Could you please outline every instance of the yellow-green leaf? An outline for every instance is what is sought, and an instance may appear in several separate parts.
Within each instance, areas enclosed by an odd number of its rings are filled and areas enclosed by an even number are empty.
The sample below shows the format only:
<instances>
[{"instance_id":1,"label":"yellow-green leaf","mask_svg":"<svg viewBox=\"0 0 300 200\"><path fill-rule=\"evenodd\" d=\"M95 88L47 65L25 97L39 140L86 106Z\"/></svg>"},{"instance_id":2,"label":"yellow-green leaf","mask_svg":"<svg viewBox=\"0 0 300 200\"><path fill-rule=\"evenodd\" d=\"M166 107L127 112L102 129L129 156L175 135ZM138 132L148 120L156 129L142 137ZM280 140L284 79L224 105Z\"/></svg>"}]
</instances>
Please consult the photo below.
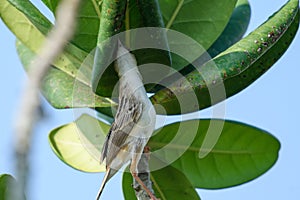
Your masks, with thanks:
<instances>
[{"instance_id":1,"label":"yellow-green leaf","mask_svg":"<svg viewBox=\"0 0 300 200\"><path fill-rule=\"evenodd\" d=\"M103 164L100 165L100 154L102 146L104 142L105 137L109 130L110 126L88 115L84 114L74 122L57 128L51 131L49 137L49 141L52 149L57 156L65 163L75 169L86 172L105 172L105 165Z\"/></svg>"}]
</instances>

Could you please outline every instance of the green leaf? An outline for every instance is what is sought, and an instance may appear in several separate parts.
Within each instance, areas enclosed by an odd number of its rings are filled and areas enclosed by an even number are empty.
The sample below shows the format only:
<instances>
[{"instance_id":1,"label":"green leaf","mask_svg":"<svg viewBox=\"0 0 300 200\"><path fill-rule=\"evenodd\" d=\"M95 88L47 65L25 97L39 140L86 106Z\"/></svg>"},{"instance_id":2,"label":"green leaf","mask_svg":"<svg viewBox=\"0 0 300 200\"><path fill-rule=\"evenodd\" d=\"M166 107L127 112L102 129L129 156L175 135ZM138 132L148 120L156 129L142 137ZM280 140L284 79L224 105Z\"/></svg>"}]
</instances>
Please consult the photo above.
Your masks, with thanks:
<instances>
[{"instance_id":1,"label":"green leaf","mask_svg":"<svg viewBox=\"0 0 300 200\"><path fill-rule=\"evenodd\" d=\"M77 20L76 29L72 40L71 43L78 47L86 52L90 52L96 47L97 35L99 27L100 19L100 12L99 7L100 1L98 0L89 0L85 1L82 1L81 4L79 12L77 15ZM55 14L57 7L60 2L60 0L42 0L47 7Z\"/></svg>"},{"instance_id":2,"label":"green leaf","mask_svg":"<svg viewBox=\"0 0 300 200\"><path fill-rule=\"evenodd\" d=\"M209 189L223 188L238 185L250 181L261 175L273 166L277 159L280 146L279 141L267 132L251 126L237 122L226 120L192 120L168 125L155 132L148 144L151 148L151 157L155 157L165 163L169 163L180 171L184 173L191 182L194 187L201 188L211 188ZM221 126L220 135L212 149L207 148L209 141L205 138L213 136L211 134L218 134L217 126ZM198 157L204 154L208 155L203 158Z\"/></svg>"},{"instance_id":3,"label":"green leaf","mask_svg":"<svg viewBox=\"0 0 300 200\"><path fill-rule=\"evenodd\" d=\"M125 30L125 14L127 5L127 1L119 1L103 0L102 2L100 18L101 19L99 29L98 31L97 46L95 53L95 59L93 67L92 78L92 87L93 91L99 95L111 97L115 85L118 80L118 76L114 70L114 64L110 62L113 61L118 41L113 36ZM108 70L110 71L107 73L103 73Z\"/></svg>"},{"instance_id":4,"label":"green leaf","mask_svg":"<svg viewBox=\"0 0 300 200\"><path fill-rule=\"evenodd\" d=\"M61 0L42 0L43 3L54 13L55 13L57 7L60 1Z\"/></svg>"},{"instance_id":5,"label":"green leaf","mask_svg":"<svg viewBox=\"0 0 300 200\"><path fill-rule=\"evenodd\" d=\"M1 174L0 177L0 200L8 200L17 199L18 197L15 191L16 191L17 183L15 179L11 175L7 174ZM22 199L26 199L24 196ZM24 194L21 195L25 196Z\"/></svg>"},{"instance_id":6,"label":"green leaf","mask_svg":"<svg viewBox=\"0 0 300 200\"><path fill-rule=\"evenodd\" d=\"M199 1L195 0L188 1L184 0L159 0L161 11L162 12L166 27L180 32L191 37L204 47L206 49L208 49L221 33L224 29L232 13L236 3L236 0L228 0L224 1L214 0L203 0Z\"/></svg>"},{"instance_id":7,"label":"green leaf","mask_svg":"<svg viewBox=\"0 0 300 200\"><path fill-rule=\"evenodd\" d=\"M139 25L139 27L150 27L165 28L165 26L162 15L158 0L137 0L136 3L130 2L134 5L130 7L129 12L130 12L128 22L132 18L136 18L140 20L141 24L138 24L140 22L136 22L137 24L133 24L129 23L131 27L129 28L134 28ZM138 65L142 65L148 63L157 63L162 64L168 66L172 66L172 61L168 44L167 33L163 29L159 31L151 31L152 36L150 37L155 38L154 42L156 42L161 49L141 49L131 52L136 56ZM138 13L133 10L134 6L137 5ZM143 43L143 41L137 41L137 43ZM143 38L146 40L148 38Z\"/></svg>"},{"instance_id":8,"label":"green leaf","mask_svg":"<svg viewBox=\"0 0 300 200\"><path fill-rule=\"evenodd\" d=\"M47 35L53 25L29 0L8 0L12 5L16 7L19 11L25 15L26 17L43 35ZM65 53L72 63L78 67L83 62L89 51L83 51L75 46L71 44L71 43L75 43L71 41L72 42L70 43L66 45L65 49ZM84 45L88 44L87 40L86 42L85 40ZM58 68L63 68L62 66L58 66ZM83 7L86 4L82 4ZM79 25L77 23L77 29ZM94 44L93 49L95 46Z\"/></svg>"},{"instance_id":9,"label":"green leaf","mask_svg":"<svg viewBox=\"0 0 300 200\"><path fill-rule=\"evenodd\" d=\"M0 177L0 200L4 200L8 199L9 191L11 191L11 189L10 184L15 183L15 179L10 175L6 174L1 174Z\"/></svg>"},{"instance_id":10,"label":"green leaf","mask_svg":"<svg viewBox=\"0 0 300 200\"><path fill-rule=\"evenodd\" d=\"M225 99L225 95L219 94L226 92L226 98L236 94L247 87L268 70L283 54L287 49L292 41L298 29L299 23L299 13L298 0L291 0L275 14L268 19L267 21L246 37L216 57L199 68L200 72L195 70L178 80L173 79L173 83L170 84L168 88L163 89L156 93L151 99L154 104L159 104L164 107L167 114L175 114L192 112L208 107ZM183 99L190 98L192 94L196 96L195 100L186 105L184 109L180 108L184 105L179 105L178 99ZM216 93L212 99L210 95Z\"/></svg>"},{"instance_id":11,"label":"green leaf","mask_svg":"<svg viewBox=\"0 0 300 200\"><path fill-rule=\"evenodd\" d=\"M222 32L227 24L235 6L237 0L227 0L223 1L213 0L193 0L189 1L185 0L159 0L161 10L165 24L167 29L171 29L179 32L193 39L197 42L202 46L204 50L207 50L219 36ZM179 70L189 64L185 59L175 54L172 54L172 68ZM179 40L175 41L168 41L171 43L169 45L171 49L176 48L189 48L191 44L183 44L183 41Z\"/></svg>"},{"instance_id":12,"label":"green leaf","mask_svg":"<svg viewBox=\"0 0 300 200\"><path fill-rule=\"evenodd\" d=\"M52 24L36 7L28 0L8 0L9 2L19 10L33 23L35 27L45 35L48 33L52 26Z\"/></svg>"},{"instance_id":13,"label":"green leaf","mask_svg":"<svg viewBox=\"0 0 300 200\"><path fill-rule=\"evenodd\" d=\"M34 27L44 35L47 35L53 25L29 0L8 0L11 4L17 8L20 12L24 14L27 19L34 25ZM87 51L83 51L72 44L71 43L73 43L78 46L76 42L72 41L65 47L65 56L78 68L84 60L87 55L87 52L90 52L91 50ZM85 7L87 3L82 3L81 6L81 11L86 11ZM90 43L86 40L85 40L82 45L86 45ZM84 14L84 16L90 19L94 19L86 14ZM77 38L76 34L80 34L76 32L74 37L73 36L73 40ZM78 23L76 27L80 27L81 23ZM91 35L89 34L81 33L86 35L87 36ZM63 67L59 65L58 68L62 68L63 70ZM79 17L79 21L81 22L81 18ZM92 50L95 46L95 43L92 48ZM91 2L89 1L83 1L86 2ZM81 13L79 13L79 16L80 16ZM95 26L91 26L89 27L93 27ZM88 23L92 24L91 22ZM79 47L81 47L80 44Z\"/></svg>"},{"instance_id":14,"label":"green leaf","mask_svg":"<svg viewBox=\"0 0 300 200\"><path fill-rule=\"evenodd\" d=\"M38 30L31 21L26 18L27 17L11 4L10 4L8 0L0 0L0 14L1 18L6 25L16 36L18 38L25 44L29 46L32 51L38 52L39 49L41 45L45 38L45 36L39 31Z\"/></svg>"},{"instance_id":15,"label":"green leaf","mask_svg":"<svg viewBox=\"0 0 300 200\"><path fill-rule=\"evenodd\" d=\"M84 83L77 79L78 76L71 76L56 68L52 66L45 77L42 86L42 92L45 97L52 106L56 108L63 108L86 107L108 107L112 105L110 99L102 97L95 95L92 91L91 86ZM25 69L28 70L28 68L35 55L32 51L19 41L17 41L16 45L18 54Z\"/></svg>"},{"instance_id":16,"label":"green leaf","mask_svg":"<svg viewBox=\"0 0 300 200\"><path fill-rule=\"evenodd\" d=\"M7 0L0 0L0 16L9 29L13 32L18 39L34 53L39 53L40 48L45 40L45 35L35 26L38 22L35 17L28 19L29 15L31 17L29 10L36 14L32 16L39 16L40 12L36 12L36 8L30 3L24 4L28 7L19 7L29 11L25 12L24 10L20 11ZM90 67L82 65L84 59L87 55L87 53L80 50L70 44L69 44L66 51L62 54L60 56L53 64L56 67L67 74L74 76L79 68L87 69ZM90 74L83 74L85 75L77 78L81 80L80 81L88 85L90 81L84 77ZM36 23L32 23L33 20ZM82 69L81 72L85 72ZM37 26L41 27L42 25ZM28 16L25 14L29 14Z\"/></svg>"},{"instance_id":17,"label":"green leaf","mask_svg":"<svg viewBox=\"0 0 300 200\"><path fill-rule=\"evenodd\" d=\"M90 52L95 49L97 41L97 35L99 28L100 20L100 16L99 5L101 1L99 0L90 0L86 1L82 1L81 4L81 8L77 16L78 19L76 28L73 39L72 39L71 43L75 45L86 52Z\"/></svg>"},{"instance_id":18,"label":"green leaf","mask_svg":"<svg viewBox=\"0 0 300 200\"><path fill-rule=\"evenodd\" d=\"M237 42L242 38L246 31L250 22L251 10L249 3L247 0L238 0L235 8L231 16L229 21L221 35L218 38L213 44L207 51L212 58L214 57L228 48Z\"/></svg>"},{"instance_id":19,"label":"green leaf","mask_svg":"<svg viewBox=\"0 0 300 200\"><path fill-rule=\"evenodd\" d=\"M159 170L151 172L151 180L153 184L153 188L155 192L155 196L161 199L161 200L176 199L200 200L200 198L194 188L184 174L175 168L171 166L167 166ZM124 199L127 200L132 200L136 199L133 188L132 187L133 179L130 173L124 172L123 175L122 183Z\"/></svg>"},{"instance_id":20,"label":"green leaf","mask_svg":"<svg viewBox=\"0 0 300 200\"><path fill-rule=\"evenodd\" d=\"M51 131L49 135L49 142L53 151L63 162L75 169L86 172L105 172L105 165L103 164L100 165L100 152L106 136L109 130L110 126L88 115L84 114L74 122L57 128Z\"/></svg>"}]
</instances>

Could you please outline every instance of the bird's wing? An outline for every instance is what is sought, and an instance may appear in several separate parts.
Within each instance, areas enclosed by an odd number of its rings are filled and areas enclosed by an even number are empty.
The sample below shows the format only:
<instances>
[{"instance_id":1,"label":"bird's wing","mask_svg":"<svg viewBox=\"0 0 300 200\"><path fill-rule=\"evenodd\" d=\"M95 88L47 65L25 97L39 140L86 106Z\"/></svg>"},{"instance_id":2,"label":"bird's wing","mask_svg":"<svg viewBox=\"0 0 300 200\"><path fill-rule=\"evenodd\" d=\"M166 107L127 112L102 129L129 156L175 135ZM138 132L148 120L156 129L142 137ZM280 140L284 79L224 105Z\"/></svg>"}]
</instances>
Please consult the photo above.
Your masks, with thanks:
<instances>
[{"instance_id":1,"label":"bird's wing","mask_svg":"<svg viewBox=\"0 0 300 200\"><path fill-rule=\"evenodd\" d=\"M142 103L136 99L132 94L132 96L124 95L119 103L115 119L110 130L103 147L101 155L101 163L106 159L106 166L110 166L112 161L117 155L121 148L125 147L128 144L127 139L132 129L139 119L141 115L142 111Z\"/></svg>"}]
</instances>

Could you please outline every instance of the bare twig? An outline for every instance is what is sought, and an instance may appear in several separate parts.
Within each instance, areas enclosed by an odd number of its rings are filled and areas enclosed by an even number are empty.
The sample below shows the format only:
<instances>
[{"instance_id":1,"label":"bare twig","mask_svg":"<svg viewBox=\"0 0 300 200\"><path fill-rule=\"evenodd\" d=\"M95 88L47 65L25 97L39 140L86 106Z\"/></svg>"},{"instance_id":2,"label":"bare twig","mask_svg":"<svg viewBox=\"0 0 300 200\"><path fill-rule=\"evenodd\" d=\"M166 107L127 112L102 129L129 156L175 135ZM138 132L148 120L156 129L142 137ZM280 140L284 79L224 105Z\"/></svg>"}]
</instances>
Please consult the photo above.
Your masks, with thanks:
<instances>
[{"instance_id":1,"label":"bare twig","mask_svg":"<svg viewBox=\"0 0 300 200\"><path fill-rule=\"evenodd\" d=\"M39 55L35 59L32 63L28 74L29 78L25 86L21 99L20 106L15 124L15 145L16 163L17 177L20 184L18 194L20 194L26 189L28 165L28 153L30 148L31 138L35 121L35 116L37 109L40 105L39 96L39 91L42 81L48 70L51 64L63 50L65 46L72 36L74 31L77 11L79 6L80 0L63 0L57 10L56 17L57 15L56 23L54 27L47 37ZM22 195L18 195L18 200L22 199Z\"/></svg>"}]
</instances>

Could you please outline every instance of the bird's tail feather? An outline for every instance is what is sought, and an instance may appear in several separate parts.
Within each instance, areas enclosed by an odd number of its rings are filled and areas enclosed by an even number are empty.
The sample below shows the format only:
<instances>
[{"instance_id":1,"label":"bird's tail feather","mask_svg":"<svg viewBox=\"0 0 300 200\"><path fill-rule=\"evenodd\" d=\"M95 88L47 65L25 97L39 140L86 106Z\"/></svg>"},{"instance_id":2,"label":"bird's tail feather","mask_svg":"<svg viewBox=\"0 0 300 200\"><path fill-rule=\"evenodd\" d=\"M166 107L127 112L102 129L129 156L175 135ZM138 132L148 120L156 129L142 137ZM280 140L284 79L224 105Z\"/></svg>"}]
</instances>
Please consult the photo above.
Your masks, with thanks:
<instances>
[{"instance_id":1,"label":"bird's tail feather","mask_svg":"<svg viewBox=\"0 0 300 200\"><path fill-rule=\"evenodd\" d=\"M118 171L110 168L107 168L107 170L104 177L102 181L102 183L99 190L97 195L96 200L99 200L105 186L108 181L108 180Z\"/></svg>"}]
</instances>

